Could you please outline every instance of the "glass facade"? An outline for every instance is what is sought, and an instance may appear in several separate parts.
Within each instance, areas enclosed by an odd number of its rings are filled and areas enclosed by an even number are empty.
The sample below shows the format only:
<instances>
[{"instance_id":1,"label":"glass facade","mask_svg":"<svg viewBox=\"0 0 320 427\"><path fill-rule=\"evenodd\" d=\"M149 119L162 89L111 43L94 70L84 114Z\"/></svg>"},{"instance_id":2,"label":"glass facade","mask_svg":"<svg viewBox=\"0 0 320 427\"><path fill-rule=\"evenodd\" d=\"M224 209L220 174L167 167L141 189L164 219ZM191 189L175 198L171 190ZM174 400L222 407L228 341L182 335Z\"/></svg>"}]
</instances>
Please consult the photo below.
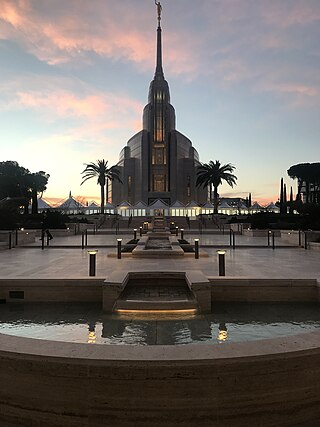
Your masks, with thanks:
<instances>
[{"instance_id":1,"label":"glass facade","mask_svg":"<svg viewBox=\"0 0 320 427\"><path fill-rule=\"evenodd\" d=\"M153 177L153 191L156 192L165 192L166 190L166 176L162 174L154 174Z\"/></svg>"}]
</instances>

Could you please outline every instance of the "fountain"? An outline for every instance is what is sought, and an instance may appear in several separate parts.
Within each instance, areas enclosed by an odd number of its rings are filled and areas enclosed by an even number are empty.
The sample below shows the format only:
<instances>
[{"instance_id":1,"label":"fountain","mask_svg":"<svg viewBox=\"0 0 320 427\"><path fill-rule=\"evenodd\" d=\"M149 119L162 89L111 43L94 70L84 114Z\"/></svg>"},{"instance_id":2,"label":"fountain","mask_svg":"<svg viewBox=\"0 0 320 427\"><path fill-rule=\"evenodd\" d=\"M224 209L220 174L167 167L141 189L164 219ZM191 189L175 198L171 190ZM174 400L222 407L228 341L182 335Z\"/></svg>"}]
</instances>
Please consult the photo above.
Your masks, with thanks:
<instances>
[{"instance_id":1,"label":"fountain","mask_svg":"<svg viewBox=\"0 0 320 427\"><path fill-rule=\"evenodd\" d=\"M194 343L190 345L121 345L114 337L133 330L135 323L127 317L119 326L103 322L102 338L118 345L95 345L98 329L95 322L84 326L89 339L87 344L50 341L50 333L45 340L0 334L0 381L5 385L0 396L1 413L0 422L9 427L22 427L33 424L38 425L71 427L77 425L97 427L103 425L127 426L131 425L150 426L200 425L242 427L251 425L285 426L296 425L307 426L316 425L320 417L319 385L320 381L320 332L316 331L296 335L256 341L227 343L226 339L231 330L222 311L220 321L211 327L207 320L203 320L202 326L186 327L190 314L180 320L179 330L205 337L214 332L217 343ZM18 289L20 301L93 301L100 302L102 294L104 311L131 310L142 302L138 281L150 280L156 289L159 283L168 284L167 289L172 288L171 300L176 300L169 308L192 309L195 305L201 316L210 316L211 302L224 301L319 301L319 287L316 280L284 280L214 277L205 277L195 270L183 273L169 272L132 272L115 271L105 280L97 278L78 280L10 280L2 282L0 298L19 308ZM163 320L157 310L160 306L148 304L146 297L143 301L145 310L152 310L156 325ZM141 316L139 321L145 331L148 327ZM73 329L71 333L73 338L78 333ZM166 329L163 325L160 329L165 333ZM106 313L106 317L115 315Z\"/></svg>"}]
</instances>

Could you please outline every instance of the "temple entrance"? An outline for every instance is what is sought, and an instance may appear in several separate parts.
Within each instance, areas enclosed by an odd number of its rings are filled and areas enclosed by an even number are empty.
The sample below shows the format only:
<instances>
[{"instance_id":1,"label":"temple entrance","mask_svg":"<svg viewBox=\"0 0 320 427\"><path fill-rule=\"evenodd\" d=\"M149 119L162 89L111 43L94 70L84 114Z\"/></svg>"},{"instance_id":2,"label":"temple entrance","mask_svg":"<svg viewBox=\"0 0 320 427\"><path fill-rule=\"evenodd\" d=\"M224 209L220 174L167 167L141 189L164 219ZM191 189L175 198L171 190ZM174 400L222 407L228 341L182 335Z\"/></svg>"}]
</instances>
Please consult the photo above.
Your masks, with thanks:
<instances>
[{"instance_id":1,"label":"temple entrance","mask_svg":"<svg viewBox=\"0 0 320 427\"><path fill-rule=\"evenodd\" d=\"M158 218L163 218L164 216L164 209L155 209L154 212L154 216Z\"/></svg>"}]
</instances>

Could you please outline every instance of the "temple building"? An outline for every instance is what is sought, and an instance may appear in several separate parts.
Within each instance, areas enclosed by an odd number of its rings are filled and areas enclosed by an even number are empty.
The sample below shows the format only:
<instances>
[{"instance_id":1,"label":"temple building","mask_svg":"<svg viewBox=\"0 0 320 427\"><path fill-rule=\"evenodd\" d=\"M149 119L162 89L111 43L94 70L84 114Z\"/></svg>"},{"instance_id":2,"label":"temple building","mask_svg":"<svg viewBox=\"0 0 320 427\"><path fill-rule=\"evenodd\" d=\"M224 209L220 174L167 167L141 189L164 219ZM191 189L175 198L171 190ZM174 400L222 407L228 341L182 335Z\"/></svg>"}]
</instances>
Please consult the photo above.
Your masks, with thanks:
<instances>
[{"instance_id":1,"label":"temple building","mask_svg":"<svg viewBox=\"0 0 320 427\"><path fill-rule=\"evenodd\" d=\"M168 83L165 79L162 64L162 31L160 23L161 19L161 6L158 2L158 20L155 76L149 87L148 103L143 110L143 129L131 138L121 152L118 164L121 173L122 185L115 181L112 182L112 202L117 205L124 201L134 204L141 202L150 205L159 199L169 206L178 201L186 205L194 200L201 205L207 201L207 189L196 188L196 170L199 163L199 156L191 141L176 129L175 109L170 103L170 95Z\"/></svg>"}]
</instances>

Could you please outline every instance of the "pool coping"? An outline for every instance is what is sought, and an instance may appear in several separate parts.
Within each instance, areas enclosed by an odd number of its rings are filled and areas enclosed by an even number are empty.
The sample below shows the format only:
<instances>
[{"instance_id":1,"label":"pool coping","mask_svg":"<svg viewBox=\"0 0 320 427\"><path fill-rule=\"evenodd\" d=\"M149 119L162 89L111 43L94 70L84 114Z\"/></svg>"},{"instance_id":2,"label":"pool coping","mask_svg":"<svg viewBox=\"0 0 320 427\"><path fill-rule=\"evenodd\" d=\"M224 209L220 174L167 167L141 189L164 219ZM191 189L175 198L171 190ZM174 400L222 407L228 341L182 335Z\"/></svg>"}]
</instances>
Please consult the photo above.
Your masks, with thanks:
<instances>
[{"instance_id":1,"label":"pool coping","mask_svg":"<svg viewBox=\"0 0 320 427\"><path fill-rule=\"evenodd\" d=\"M9 354L18 358L25 357L69 359L75 361L99 361L120 363L128 361L158 363L177 363L210 361L247 359L251 357L280 357L308 353L320 353L320 330L286 337L282 337L245 342L213 344L158 345L143 346L135 345L114 345L94 344L72 343L60 341L54 341L14 336L0 333L0 355Z\"/></svg>"}]
</instances>

